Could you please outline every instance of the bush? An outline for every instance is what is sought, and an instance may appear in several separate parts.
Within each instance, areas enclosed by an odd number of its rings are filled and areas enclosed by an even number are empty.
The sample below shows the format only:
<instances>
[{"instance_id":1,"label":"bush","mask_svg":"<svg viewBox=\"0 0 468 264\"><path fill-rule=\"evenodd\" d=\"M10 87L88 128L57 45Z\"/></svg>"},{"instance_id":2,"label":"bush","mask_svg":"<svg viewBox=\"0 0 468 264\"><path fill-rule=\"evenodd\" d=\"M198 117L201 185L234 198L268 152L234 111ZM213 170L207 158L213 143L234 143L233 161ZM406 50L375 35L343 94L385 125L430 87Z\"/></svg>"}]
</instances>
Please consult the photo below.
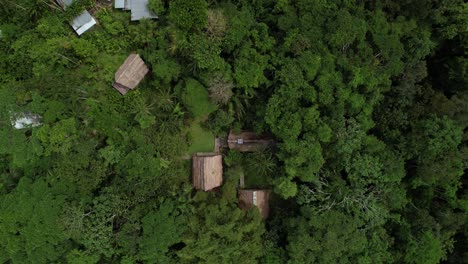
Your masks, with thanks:
<instances>
[{"instance_id":1,"label":"bush","mask_svg":"<svg viewBox=\"0 0 468 264\"><path fill-rule=\"evenodd\" d=\"M185 83L185 88L182 92L182 98L183 102L192 115L196 118L202 118L207 116L211 113L215 111L217 107L209 101L208 91L197 81L193 79L188 79Z\"/></svg>"}]
</instances>

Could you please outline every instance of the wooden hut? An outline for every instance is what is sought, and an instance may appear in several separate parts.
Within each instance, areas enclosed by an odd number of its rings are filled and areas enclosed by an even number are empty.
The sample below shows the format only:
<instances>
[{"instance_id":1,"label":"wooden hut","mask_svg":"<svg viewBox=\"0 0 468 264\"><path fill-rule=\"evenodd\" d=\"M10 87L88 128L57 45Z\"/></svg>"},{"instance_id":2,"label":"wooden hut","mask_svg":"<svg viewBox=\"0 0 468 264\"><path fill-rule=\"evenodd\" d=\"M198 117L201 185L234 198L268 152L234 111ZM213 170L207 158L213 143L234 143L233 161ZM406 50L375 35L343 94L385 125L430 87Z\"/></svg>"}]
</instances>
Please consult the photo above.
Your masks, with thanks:
<instances>
[{"instance_id":1,"label":"wooden hut","mask_svg":"<svg viewBox=\"0 0 468 264\"><path fill-rule=\"evenodd\" d=\"M115 81L113 85L114 88L119 91L122 95L126 94L129 90L133 89L143 80L144 76L148 73L149 69L148 68L138 54L131 54L119 68L115 75Z\"/></svg>"},{"instance_id":2,"label":"wooden hut","mask_svg":"<svg viewBox=\"0 0 468 264\"><path fill-rule=\"evenodd\" d=\"M211 190L222 185L223 178L222 155L214 153L198 153L193 156L192 172L193 184L194 188L205 191Z\"/></svg>"},{"instance_id":3,"label":"wooden hut","mask_svg":"<svg viewBox=\"0 0 468 264\"><path fill-rule=\"evenodd\" d=\"M266 135L258 135L253 132L243 131L240 133L235 133L231 130L228 136L228 148L242 152L249 152L258 151L266 148L273 143L272 139Z\"/></svg>"},{"instance_id":4,"label":"wooden hut","mask_svg":"<svg viewBox=\"0 0 468 264\"><path fill-rule=\"evenodd\" d=\"M239 206L241 209L248 210L255 206L257 207L260 213L265 220L269 214L269 204L270 190L239 190L238 194L239 200Z\"/></svg>"}]
</instances>

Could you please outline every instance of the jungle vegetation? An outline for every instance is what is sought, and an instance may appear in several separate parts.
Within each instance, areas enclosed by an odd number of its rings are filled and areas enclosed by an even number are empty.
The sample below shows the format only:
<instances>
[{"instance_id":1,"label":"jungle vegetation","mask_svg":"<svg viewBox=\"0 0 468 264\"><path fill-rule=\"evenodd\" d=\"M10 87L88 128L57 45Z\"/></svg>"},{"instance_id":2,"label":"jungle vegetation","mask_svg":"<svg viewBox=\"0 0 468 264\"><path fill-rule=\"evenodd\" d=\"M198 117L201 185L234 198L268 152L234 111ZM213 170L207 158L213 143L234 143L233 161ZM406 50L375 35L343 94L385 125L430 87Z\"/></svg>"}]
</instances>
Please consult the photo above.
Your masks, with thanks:
<instances>
[{"instance_id":1,"label":"jungle vegetation","mask_svg":"<svg viewBox=\"0 0 468 264\"><path fill-rule=\"evenodd\" d=\"M150 0L149 5L160 19L130 22L130 14L113 8L111 1L78 0L64 12L49 0L0 0L0 263L287 263L466 263L468 256L468 177L468 81L467 77L468 5L461 0L218 0ZM269 150L254 153L224 152L224 184L219 190L208 192L194 191L190 182L191 166L189 156L195 152L212 150L214 136L225 136L232 129L272 134L277 144ZM139 53L151 70L139 87L123 96L111 87L115 71L130 53ZM244 211L237 207L237 185L243 175L249 187L273 189L270 217L264 222L256 209ZM99 23L79 38L67 22L86 7ZM42 116L42 126L24 129L12 128L11 114L26 111Z\"/></svg>"}]
</instances>

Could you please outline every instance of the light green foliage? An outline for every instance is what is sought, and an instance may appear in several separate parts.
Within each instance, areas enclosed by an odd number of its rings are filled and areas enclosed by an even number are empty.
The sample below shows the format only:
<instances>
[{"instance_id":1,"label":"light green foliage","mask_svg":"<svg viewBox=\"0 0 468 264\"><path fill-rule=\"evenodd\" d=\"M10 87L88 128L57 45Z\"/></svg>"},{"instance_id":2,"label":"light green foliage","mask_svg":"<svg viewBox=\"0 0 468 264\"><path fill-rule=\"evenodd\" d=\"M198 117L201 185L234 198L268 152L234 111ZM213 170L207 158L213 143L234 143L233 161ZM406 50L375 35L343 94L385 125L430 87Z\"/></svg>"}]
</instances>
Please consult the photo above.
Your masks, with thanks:
<instances>
[{"instance_id":1,"label":"light green foliage","mask_svg":"<svg viewBox=\"0 0 468 264\"><path fill-rule=\"evenodd\" d=\"M169 21L184 30L188 31L192 29L200 30L206 25L207 21L207 11L208 5L206 0L196 0L192 1L186 0L176 0L170 2L169 9Z\"/></svg>"},{"instance_id":2,"label":"light green foliage","mask_svg":"<svg viewBox=\"0 0 468 264\"><path fill-rule=\"evenodd\" d=\"M232 51L241 44L244 39L248 34L248 31L254 23L254 19L252 14L249 9L245 8L242 10L236 10L235 6L231 4L227 4L225 8L228 18L228 27L223 43L226 50Z\"/></svg>"},{"instance_id":3,"label":"light green foliage","mask_svg":"<svg viewBox=\"0 0 468 264\"><path fill-rule=\"evenodd\" d=\"M277 170L276 160L273 155L270 149L266 149L259 151L255 152L244 155L244 159L243 163L246 171L246 184L251 188L255 187L258 188L266 187L267 180L271 178L271 177Z\"/></svg>"},{"instance_id":4,"label":"light green foliage","mask_svg":"<svg viewBox=\"0 0 468 264\"><path fill-rule=\"evenodd\" d=\"M284 177L276 179L272 181L275 187L274 186L274 191L280 195L284 198L288 198L293 197L296 195L297 191L297 185L289 179Z\"/></svg>"},{"instance_id":5,"label":"light green foliage","mask_svg":"<svg viewBox=\"0 0 468 264\"><path fill-rule=\"evenodd\" d=\"M181 69L181 65L179 64L172 58L167 56L166 52L160 50L154 53L152 57L148 59L148 62L152 64L152 72L154 73L154 77L159 80L164 84L168 84L172 81L177 79L179 77Z\"/></svg>"},{"instance_id":6,"label":"light green foliage","mask_svg":"<svg viewBox=\"0 0 468 264\"><path fill-rule=\"evenodd\" d=\"M214 149L214 142L215 138L213 134L205 129L198 123L193 123L190 127L188 131L188 135L190 146L188 151L190 155L191 154L198 152L212 152Z\"/></svg>"},{"instance_id":7,"label":"light green foliage","mask_svg":"<svg viewBox=\"0 0 468 264\"><path fill-rule=\"evenodd\" d=\"M196 262L201 263L228 263L237 262L240 258L245 263L257 263L257 258L262 255L262 247L261 236L264 232L264 228L259 214L246 214L232 204L228 204L225 200L218 200L215 204L209 203L202 203L196 205L198 213L190 217L187 224L188 230L184 236L185 247L177 253L182 263Z\"/></svg>"},{"instance_id":8,"label":"light green foliage","mask_svg":"<svg viewBox=\"0 0 468 264\"><path fill-rule=\"evenodd\" d=\"M244 170L242 166L237 165L237 166L226 169L224 173L223 174L223 184L222 189L223 199L225 199L230 203L236 203L237 201L237 192L238 194L237 186L239 186L239 182L242 176L243 177L245 178Z\"/></svg>"},{"instance_id":9,"label":"light green foliage","mask_svg":"<svg viewBox=\"0 0 468 264\"><path fill-rule=\"evenodd\" d=\"M458 126L451 120L446 117L440 118L435 117L424 121L418 122L414 137L412 141L413 146L421 153L420 159L425 160L432 160L438 157L442 154L454 149L461 143L462 137L462 132L459 126Z\"/></svg>"},{"instance_id":10,"label":"light green foliage","mask_svg":"<svg viewBox=\"0 0 468 264\"><path fill-rule=\"evenodd\" d=\"M82 59L86 62L89 63L93 63L98 55L98 52L96 46L95 46L91 43L85 40L81 39L74 39L70 44L77 58Z\"/></svg>"},{"instance_id":11,"label":"light green foliage","mask_svg":"<svg viewBox=\"0 0 468 264\"><path fill-rule=\"evenodd\" d=\"M387 250L388 245L385 240L374 239L368 241L364 231L359 229L363 224L355 218L348 217L344 214L334 211L329 211L322 214L312 214L304 208L305 217L290 220L288 227L292 231L288 237L288 251L290 255L290 263L369 263L378 259L372 257L376 255L381 262L390 261L390 256L384 252ZM372 252L367 251L372 244Z\"/></svg>"},{"instance_id":12,"label":"light green foliage","mask_svg":"<svg viewBox=\"0 0 468 264\"><path fill-rule=\"evenodd\" d=\"M336 12L336 17L330 26L330 34L327 39L331 46L335 48L342 49L343 47L351 45L355 42L360 42L364 40L367 29L366 22L360 18L363 14L355 14L351 15L347 9L341 9Z\"/></svg>"},{"instance_id":13,"label":"light green foliage","mask_svg":"<svg viewBox=\"0 0 468 264\"><path fill-rule=\"evenodd\" d=\"M98 263L100 257L97 255L90 255L85 252L74 249L68 253L66 257L67 263L72 264L91 264Z\"/></svg>"},{"instance_id":14,"label":"light green foliage","mask_svg":"<svg viewBox=\"0 0 468 264\"><path fill-rule=\"evenodd\" d=\"M175 204L169 200L160 205L157 211L148 213L142 220L143 235L139 243L140 259L146 262L170 263L169 247L177 243L181 242L182 237L180 236L185 232L185 227L183 224L183 218L176 210Z\"/></svg>"},{"instance_id":15,"label":"light green foliage","mask_svg":"<svg viewBox=\"0 0 468 264\"><path fill-rule=\"evenodd\" d=\"M253 49L247 47L243 47L240 52L239 56L234 63L234 72L233 76L235 81L236 81L237 87L246 89L246 93L250 93L248 92L248 88L256 88L267 81L264 75L264 71L266 70L268 59L268 57L260 54Z\"/></svg>"},{"instance_id":16,"label":"light green foliage","mask_svg":"<svg viewBox=\"0 0 468 264\"><path fill-rule=\"evenodd\" d=\"M138 113L135 118L136 121L140 124L141 128L145 129L150 127L156 123L155 116L154 116L149 113L145 111Z\"/></svg>"},{"instance_id":17,"label":"light green foliage","mask_svg":"<svg viewBox=\"0 0 468 264\"><path fill-rule=\"evenodd\" d=\"M105 192L94 199L92 205L87 212L82 212L81 232L75 234L73 238L78 243L83 244L90 254L101 255L107 257L111 257L115 252L114 244L112 243L113 239L113 223L117 218L121 217L125 210L126 206L128 206L127 202L121 198L109 192ZM73 221L76 219L66 217L64 221ZM70 233L70 228L66 230Z\"/></svg>"},{"instance_id":18,"label":"light green foliage","mask_svg":"<svg viewBox=\"0 0 468 264\"><path fill-rule=\"evenodd\" d=\"M195 61L196 65L199 69L204 69L213 71L214 70L221 69L223 66L223 60L220 56L221 50L220 46L216 43L206 38L205 36L201 35L194 34L189 37L190 49L192 53L191 57Z\"/></svg>"},{"instance_id":19,"label":"light green foliage","mask_svg":"<svg viewBox=\"0 0 468 264\"><path fill-rule=\"evenodd\" d=\"M298 63L300 64L301 68L305 73L305 77L309 80L313 80L317 74L318 71L321 63L321 57L309 51L308 52L304 52L298 59Z\"/></svg>"},{"instance_id":20,"label":"light green foliage","mask_svg":"<svg viewBox=\"0 0 468 264\"><path fill-rule=\"evenodd\" d=\"M350 167L348 172L348 176L350 180L355 184L359 186L364 186L370 182L373 182L385 180L386 179L382 179L383 175L382 176L383 165L379 158L375 156L367 155L358 155L354 156L350 162Z\"/></svg>"},{"instance_id":21,"label":"light green foliage","mask_svg":"<svg viewBox=\"0 0 468 264\"><path fill-rule=\"evenodd\" d=\"M150 0L148 4L148 7L154 12L158 15L161 16L164 12L165 14L164 2L163 4L162 0Z\"/></svg>"},{"instance_id":22,"label":"light green foliage","mask_svg":"<svg viewBox=\"0 0 468 264\"><path fill-rule=\"evenodd\" d=\"M446 259L446 254L443 243L439 238L434 236L434 234L429 231L425 231L417 241L410 241L410 246L408 249L408 254L404 260L408 263L440 263L440 261Z\"/></svg>"},{"instance_id":23,"label":"light green foliage","mask_svg":"<svg viewBox=\"0 0 468 264\"><path fill-rule=\"evenodd\" d=\"M462 0L374 1L319 1L301 0L261 1L151 0L148 5L160 18L130 22L130 12L113 9L102 1L80 0L64 11L51 0L0 0L0 193L0 263L375 263L457 263L466 258L466 219L468 201L466 192L468 105L466 69L466 5ZM190 153L213 151L214 137L225 138L229 131L249 130L270 135L275 141L264 151L245 153L223 148L223 185L210 192L192 190ZM112 87L116 70L130 53L138 53L150 70L138 87L123 96ZM272 189L269 218L263 220L257 210L239 210L238 185L242 175L247 189ZM92 29L78 37L68 23L86 8L99 21ZM42 126L15 130L10 119L13 114L27 111L42 116Z\"/></svg>"},{"instance_id":24,"label":"light green foliage","mask_svg":"<svg viewBox=\"0 0 468 264\"><path fill-rule=\"evenodd\" d=\"M73 144L77 137L76 121L72 118L62 120L55 124L51 126L47 124L44 125L34 132L34 136L43 144L44 148L44 155L48 156L54 153L66 154L71 148Z\"/></svg>"},{"instance_id":25,"label":"light green foliage","mask_svg":"<svg viewBox=\"0 0 468 264\"><path fill-rule=\"evenodd\" d=\"M33 182L27 178L21 180L16 188L13 192L2 197L0 205L0 241L0 252L2 252L1 260L16 263L48 263L58 261L69 248L66 242L67 237L58 224L59 222L59 216L64 205L65 199L64 195L55 194L46 181L40 180Z\"/></svg>"},{"instance_id":26,"label":"light green foliage","mask_svg":"<svg viewBox=\"0 0 468 264\"><path fill-rule=\"evenodd\" d=\"M14 130L10 128L11 129L4 129L0 130L0 153L4 155L9 155L11 158L11 166L21 168L26 168L33 165L37 162L38 154L42 153L42 148L40 144L37 140L32 140L34 141L28 143L28 138L24 134Z\"/></svg>"},{"instance_id":27,"label":"light green foliage","mask_svg":"<svg viewBox=\"0 0 468 264\"><path fill-rule=\"evenodd\" d=\"M399 41L400 29L401 25L397 25L393 26L388 23L384 13L378 10L373 16L372 20L370 23L371 30L374 43L378 46L380 50L380 54L387 63L386 67L388 68L391 74L397 74L401 72L403 65L401 61L401 57L403 56L404 50L403 44ZM381 64L382 61L378 56L374 62L376 64Z\"/></svg>"},{"instance_id":28,"label":"light green foliage","mask_svg":"<svg viewBox=\"0 0 468 264\"><path fill-rule=\"evenodd\" d=\"M209 99L208 92L199 82L193 79L189 79L185 81L185 85L182 92L182 99L185 105L191 113L195 118L202 118L208 116L212 112L216 110L216 106L211 103Z\"/></svg>"}]
</instances>

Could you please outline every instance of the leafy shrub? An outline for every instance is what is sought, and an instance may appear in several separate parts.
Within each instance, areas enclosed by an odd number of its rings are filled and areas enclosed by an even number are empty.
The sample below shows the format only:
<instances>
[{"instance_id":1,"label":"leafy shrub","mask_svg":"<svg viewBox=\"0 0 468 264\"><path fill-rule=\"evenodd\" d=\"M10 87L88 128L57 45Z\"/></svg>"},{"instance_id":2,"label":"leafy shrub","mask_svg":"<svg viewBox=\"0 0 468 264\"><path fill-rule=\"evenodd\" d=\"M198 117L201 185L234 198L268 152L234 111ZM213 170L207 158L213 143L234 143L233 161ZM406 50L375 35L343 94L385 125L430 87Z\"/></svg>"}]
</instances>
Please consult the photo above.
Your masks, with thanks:
<instances>
[{"instance_id":1,"label":"leafy shrub","mask_svg":"<svg viewBox=\"0 0 468 264\"><path fill-rule=\"evenodd\" d=\"M185 88L182 94L182 98L183 102L192 115L196 118L201 118L209 115L209 114L217 109L217 107L209 101L209 97L208 92L199 82L193 79L188 79L185 83Z\"/></svg>"}]
</instances>

